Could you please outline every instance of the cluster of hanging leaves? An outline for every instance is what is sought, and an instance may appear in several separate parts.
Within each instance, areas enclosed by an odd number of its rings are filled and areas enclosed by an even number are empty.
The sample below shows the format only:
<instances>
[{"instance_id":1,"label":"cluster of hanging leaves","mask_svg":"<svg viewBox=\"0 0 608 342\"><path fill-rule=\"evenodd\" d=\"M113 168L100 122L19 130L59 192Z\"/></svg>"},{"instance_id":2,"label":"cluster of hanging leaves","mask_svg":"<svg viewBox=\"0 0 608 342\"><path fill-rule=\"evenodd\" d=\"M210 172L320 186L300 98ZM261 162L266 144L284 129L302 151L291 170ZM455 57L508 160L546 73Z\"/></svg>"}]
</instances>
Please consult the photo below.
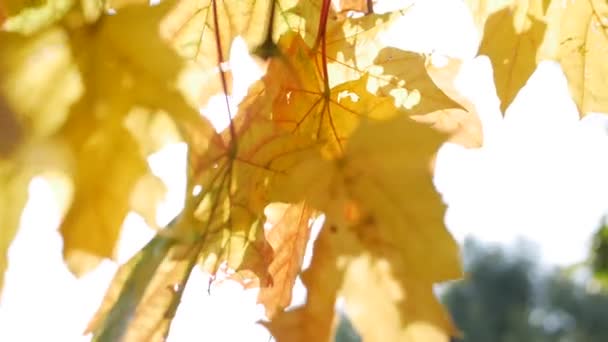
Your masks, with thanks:
<instances>
[{"instance_id":1,"label":"cluster of hanging leaves","mask_svg":"<svg viewBox=\"0 0 608 342\"><path fill-rule=\"evenodd\" d=\"M278 341L328 341L334 336L336 298L344 298L346 312L365 341L445 341L459 333L433 294L433 284L462 276L458 247L443 225L444 206L432 183L433 157L441 144L449 140L470 148L482 145L481 127L474 106L458 95L453 85L459 61L451 61L446 69L432 66L426 55L382 45L376 37L397 20L407 19L414 2L404 3L401 9L380 15L373 12L373 1L287 0L165 0L153 6L142 0L4 0L0 5L0 288L7 265L6 254L17 229L30 178L49 169L63 172L73 181L73 197L60 225L65 263L76 276L94 269L103 258L114 258L123 220L129 211L140 212L151 226L159 188L145 158L170 142L183 141L188 145L187 191L182 212L118 270L102 304L87 329L100 341L156 341L165 338L192 268L200 267L214 275L223 266L237 271L232 278L260 289L259 298L269 319L265 324ZM535 0L468 1L483 36L479 53L489 55L494 65L497 90L505 108L542 58L558 59L566 71L574 97L582 111L608 111L608 72L607 3L602 0L568 1ZM233 81L228 60L234 39L240 36L264 72L232 114L229 126L218 133L199 111L215 94L231 95ZM324 215L324 224L315 243L311 267L300 272L312 222ZM295 280L300 273L309 293L305 305L286 312Z\"/></svg>"}]
</instances>

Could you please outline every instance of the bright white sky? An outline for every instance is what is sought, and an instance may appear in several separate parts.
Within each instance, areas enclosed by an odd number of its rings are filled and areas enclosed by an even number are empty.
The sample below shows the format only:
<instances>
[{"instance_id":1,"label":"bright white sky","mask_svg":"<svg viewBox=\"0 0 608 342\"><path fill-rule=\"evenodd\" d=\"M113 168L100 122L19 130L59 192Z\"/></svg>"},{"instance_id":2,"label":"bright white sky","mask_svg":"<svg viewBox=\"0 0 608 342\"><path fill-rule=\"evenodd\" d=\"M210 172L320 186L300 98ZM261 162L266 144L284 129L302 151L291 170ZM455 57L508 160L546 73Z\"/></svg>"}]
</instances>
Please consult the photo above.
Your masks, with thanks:
<instances>
[{"instance_id":1,"label":"bright white sky","mask_svg":"<svg viewBox=\"0 0 608 342\"><path fill-rule=\"evenodd\" d=\"M472 98L482 116L487 145L482 149L471 151L447 143L440 152L437 163L436 185L449 205L445 223L459 241L470 235L487 242L512 243L519 235L538 243L542 260L550 264L567 265L583 260L588 250L588 240L608 206L608 151L607 122L602 115L591 115L581 122L568 99L563 77L557 65L543 64L518 98L503 120L497 111L491 81L491 71L483 57L470 61L462 72L460 90ZM42 178L35 178L30 185L31 198L23 215L20 231L10 250L10 263L0 304L0 341L89 341L81 333L99 303L116 267L114 263L106 262L94 272L77 281L66 269L61 256L62 242L57 231L60 207L65 194ZM207 293L208 276L195 271L187 288L170 336L170 341L268 341L269 336L264 328L253 323L263 315L263 310L255 304L256 291L242 291L236 283L222 282L212 288L211 295ZM475 55L479 38L468 12L459 0L423 0L415 8L416 14L379 38L397 47L417 51L470 59ZM185 148L175 144L149 158L150 164L155 173L167 182L170 191L158 217L159 222L166 222L179 211L179 202L184 190ZM138 215L130 214L126 221L118 260L123 263L152 236L152 232ZM246 90L245 85L260 75L248 73L252 66L235 54L232 58L237 69L235 83L241 85L234 98L235 105ZM293 303L301 303L306 293L299 284ZM404 36L403 32L417 32ZM215 122L219 127L227 123Z\"/></svg>"}]
</instances>

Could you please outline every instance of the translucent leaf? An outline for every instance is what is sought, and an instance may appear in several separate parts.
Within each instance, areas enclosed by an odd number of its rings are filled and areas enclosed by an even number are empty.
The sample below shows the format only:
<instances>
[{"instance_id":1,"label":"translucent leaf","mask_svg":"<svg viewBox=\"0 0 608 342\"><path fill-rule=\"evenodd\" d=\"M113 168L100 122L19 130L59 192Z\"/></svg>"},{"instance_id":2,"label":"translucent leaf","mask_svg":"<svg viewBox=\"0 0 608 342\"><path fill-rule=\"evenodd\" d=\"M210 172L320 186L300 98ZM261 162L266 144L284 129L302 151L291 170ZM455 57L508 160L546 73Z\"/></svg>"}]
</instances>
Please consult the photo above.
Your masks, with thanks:
<instances>
[{"instance_id":1,"label":"translucent leaf","mask_svg":"<svg viewBox=\"0 0 608 342\"><path fill-rule=\"evenodd\" d=\"M604 1L543 1L539 0L485 1L470 0L469 3L478 21L485 24L482 44L479 52L489 56L493 64L495 81L503 112L535 69L538 62L545 59L558 60L567 75L571 92L581 112L607 111L608 96L605 91L607 68L603 62L608 46L608 26L605 19L608 14L608 7Z\"/></svg>"},{"instance_id":2,"label":"translucent leaf","mask_svg":"<svg viewBox=\"0 0 608 342\"><path fill-rule=\"evenodd\" d=\"M483 141L483 137L481 121L476 107L463 93L462 86L457 84L459 77L466 77L469 75L463 74L461 61L454 59L449 59L441 56L433 58L432 55L431 62L427 64L427 71L430 77L437 86L440 89L453 100L461 106L461 108L452 108L440 109L427 114L410 116L416 121L430 124L439 131L450 135L449 141L461 144L466 147L480 147Z\"/></svg>"},{"instance_id":3,"label":"translucent leaf","mask_svg":"<svg viewBox=\"0 0 608 342\"><path fill-rule=\"evenodd\" d=\"M494 71L494 78L498 95L501 100L501 108L504 112L519 90L534 71L537 63L537 54L544 40L547 29L547 20L545 16L547 10L546 1L538 0L518 0L512 2L509 6L503 7L489 14L485 23L479 54L490 56Z\"/></svg>"},{"instance_id":4,"label":"translucent leaf","mask_svg":"<svg viewBox=\"0 0 608 342\"><path fill-rule=\"evenodd\" d=\"M376 320L374 329L357 318L353 323L371 341L381 341L383 336L395 340L413 341L412 336L424 340L444 340L455 331L447 315L432 295L432 283L456 278L461 275L458 246L443 225L444 207L432 184L430 165L432 156L445 137L403 116L394 119L361 125L351 139L344 156L336 161L328 161L319 157L305 160L286 176L282 191L276 195L290 201L305 199L327 215L327 222L321 234L325 234L330 251L319 251L321 270L316 269L317 247L306 283L309 291L306 307L278 316L269 326L276 337L286 340L304 341L312 336L323 338L330 336L328 323L319 326L309 321L331 321L328 310L334 306L325 302L337 297L336 281L347 306L363 306L362 312L369 312L378 305L392 318ZM371 295L361 299L361 287L376 286L392 290L390 303L380 304ZM357 284L357 278L348 274L362 269L375 279L367 285ZM379 335L376 331L380 325L387 329Z\"/></svg>"},{"instance_id":5,"label":"translucent leaf","mask_svg":"<svg viewBox=\"0 0 608 342\"><path fill-rule=\"evenodd\" d=\"M1 27L3 30L27 34L31 34L49 26L62 19L74 5L75 0L45 0L41 2L34 2L19 0L8 0L6 7L8 14L8 18ZM34 4L40 4L35 7Z\"/></svg>"},{"instance_id":6,"label":"translucent leaf","mask_svg":"<svg viewBox=\"0 0 608 342\"><path fill-rule=\"evenodd\" d=\"M68 28L52 27L27 39L14 34L1 33L0 40L6 49L0 49L0 68L6 72L0 80L0 89L29 137L53 138L65 144L72 153L72 173L76 187L76 197L61 226L64 242L64 255L73 273L81 274L95 266L100 259L113 257L114 247L125 215L131 208L131 195L138 180L148 172L145 158L153 149L149 135L158 135L159 131L132 130L125 127L133 124L129 119L138 112L150 113L161 112L169 117L169 123L173 122L185 140L192 144L191 156L201 155L206 148L214 130L185 100L176 87L178 77L183 70L183 62L159 36L160 21L171 8L167 2L156 6L127 6L95 25L83 24Z\"/></svg>"},{"instance_id":7,"label":"translucent leaf","mask_svg":"<svg viewBox=\"0 0 608 342\"><path fill-rule=\"evenodd\" d=\"M605 1L592 0L588 1L566 1L563 10L561 20L555 29L560 31L560 45L558 55L558 59L568 79L571 93L580 110L583 115L590 112L608 112L608 65L605 61L608 53L608 5Z\"/></svg>"},{"instance_id":8,"label":"translucent leaf","mask_svg":"<svg viewBox=\"0 0 608 342\"><path fill-rule=\"evenodd\" d=\"M75 274L81 274L96 266L100 258L113 258L115 245L120 233L123 221L130 208L130 195L139 179L147 170L147 165L134 140L123 128L110 126L96 129L93 134L84 141L72 141L72 145L82 146L75 151L77 163L74 179L76 190L73 202L62 223L60 230L64 238L64 256L69 267Z\"/></svg>"},{"instance_id":9,"label":"translucent leaf","mask_svg":"<svg viewBox=\"0 0 608 342\"><path fill-rule=\"evenodd\" d=\"M196 262L200 245L183 245L172 239L162 235L158 235L153 239L136 255L118 270L98 311L87 328L87 332L93 332L93 341L163 341L168 334L170 323L175 313L189 275Z\"/></svg>"},{"instance_id":10,"label":"translucent leaf","mask_svg":"<svg viewBox=\"0 0 608 342\"><path fill-rule=\"evenodd\" d=\"M269 118L270 97L259 82L241 105L240 112L233 121L232 128L223 132L221 141L215 141L205 156L197 160L193 182L202 188L201 194L192 203L196 203L195 216L200 223L194 232L184 232L185 236L194 234L203 241L202 256L204 268L212 273L216 272L219 266L225 262L229 268L246 272L242 275L250 279L252 273L259 279L265 280L267 276L267 266L265 256L266 243L264 236L263 226L265 219L263 209L271 202L269 194L274 185L274 178L298 160L301 151L316 148L315 144L297 137L279 128L274 121Z\"/></svg>"},{"instance_id":11,"label":"translucent leaf","mask_svg":"<svg viewBox=\"0 0 608 342\"><path fill-rule=\"evenodd\" d=\"M238 36L242 37L250 51L256 51L265 58L273 53L274 40L290 26L287 17L283 14L295 4L297 0L249 0L245 1L239 0L218 1L205 0L185 1L174 1L178 5L163 20L161 31L162 36L185 58L196 62L197 66L202 70L205 80L205 89L200 95L200 104L204 105L210 96L224 91L221 79L219 75L220 68L226 71L225 65L220 67L222 63L227 62L230 55L232 42ZM228 87L227 92L231 93L231 84L227 83Z\"/></svg>"},{"instance_id":12,"label":"translucent leaf","mask_svg":"<svg viewBox=\"0 0 608 342\"><path fill-rule=\"evenodd\" d=\"M389 46L382 37L397 22L406 21L415 14L408 8L384 14L372 14L359 18L349 18L342 21L329 19L325 41L326 45L325 51L320 48L315 51L320 55L319 59L327 62L328 76L323 78L332 87L344 82L357 80L367 74L366 88L371 94L392 97L397 105L410 114L423 114L442 109L458 107L458 105L437 88L429 76L425 67L426 57L422 54Z\"/></svg>"},{"instance_id":13,"label":"translucent leaf","mask_svg":"<svg viewBox=\"0 0 608 342\"><path fill-rule=\"evenodd\" d=\"M367 79L365 75L357 80L343 83L330 89L325 83L323 74L321 70L323 62L317 58L311 58L315 53L307 47L298 35L285 36L279 45L284 48L285 57L272 60L269 66L267 74L264 79L269 89L278 88L278 92L272 108L274 120L287 130L312 140L323 142L331 154L340 154L348 137L357 126L360 119L365 118L385 119L394 115L395 111L390 110L393 106L393 99L389 97L375 97L366 90Z\"/></svg>"},{"instance_id":14,"label":"translucent leaf","mask_svg":"<svg viewBox=\"0 0 608 342\"><path fill-rule=\"evenodd\" d=\"M307 288L307 304L303 307L296 308L287 312L281 313L267 323L263 323L270 331L276 340L280 342L285 341L301 342L312 341L333 341L337 322L337 315L333 312L338 293L343 280L343 269L336 264L337 254L341 251L335 247L336 240L332 238L330 230L323 229L314 244L314 255L310 266L302 275L303 282Z\"/></svg>"},{"instance_id":15,"label":"translucent leaf","mask_svg":"<svg viewBox=\"0 0 608 342\"><path fill-rule=\"evenodd\" d=\"M292 297L292 291L296 278L300 271L310 232L310 222L313 211L303 203L296 205L291 205L280 203L272 203L266 209L267 223L271 225L266 234L266 238L272 250L271 261L268 266L268 270L271 281L268 285L262 284L258 298L258 302L265 305L267 317L271 319L280 310L284 309L290 304Z\"/></svg>"},{"instance_id":16,"label":"translucent leaf","mask_svg":"<svg viewBox=\"0 0 608 342\"><path fill-rule=\"evenodd\" d=\"M321 121L325 131L331 126L331 121L336 121L333 136L329 140L343 140L356 125L357 120L353 116L381 118L389 118L394 111L393 103L399 110L412 115L432 114L420 117L421 121L452 133L457 128L446 128L445 121L475 121L474 116L466 116L457 102L447 96L433 81L426 68L426 56L386 45L385 41L380 37L399 21L405 21L414 14L408 8L380 15L372 14L359 18L340 19L329 15L325 37L315 43L308 53L296 53L293 47L284 49L284 53L294 59L295 70L303 75L297 80L309 93L310 102L321 109L312 109L310 103L303 107L310 110L308 117L315 118L315 113L326 107L328 114L320 115L330 123ZM331 109L331 101L327 104L323 101L314 102L314 92L326 94L329 90L325 88L331 88L331 94L338 94L342 98L357 98L356 104L350 107L347 99L342 106L351 111L350 115ZM298 57L316 54L314 64L306 65L297 61ZM303 121L298 123L304 127L307 123ZM284 73L296 73L287 69ZM316 73L316 80L310 78Z\"/></svg>"},{"instance_id":17,"label":"translucent leaf","mask_svg":"<svg viewBox=\"0 0 608 342\"><path fill-rule=\"evenodd\" d=\"M33 177L51 170L59 172L64 172L66 156L62 148L54 143L48 142L44 144L29 143L22 145L11 154L11 159L0 159L0 206L0 293L3 286L4 274L9 263L7 259L8 250L18 230L23 210L29 196L28 187Z\"/></svg>"},{"instance_id":18,"label":"translucent leaf","mask_svg":"<svg viewBox=\"0 0 608 342\"><path fill-rule=\"evenodd\" d=\"M340 11L354 11L364 13L370 13L372 10L372 1L368 0L340 0L339 5L340 3Z\"/></svg>"},{"instance_id":19,"label":"translucent leaf","mask_svg":"<svg viewBox=\"0 0 608 342\"><path fill-rule=\"evenodd\" d=\"M52 134L65 122L71 107L83 93L82 79L71 50L68 32L58 28L51 28L28 38L20 35L0 32L0 88L0 92L17 119L29 136L38 137L46 137Z\"/></svg>"}]
</instances>

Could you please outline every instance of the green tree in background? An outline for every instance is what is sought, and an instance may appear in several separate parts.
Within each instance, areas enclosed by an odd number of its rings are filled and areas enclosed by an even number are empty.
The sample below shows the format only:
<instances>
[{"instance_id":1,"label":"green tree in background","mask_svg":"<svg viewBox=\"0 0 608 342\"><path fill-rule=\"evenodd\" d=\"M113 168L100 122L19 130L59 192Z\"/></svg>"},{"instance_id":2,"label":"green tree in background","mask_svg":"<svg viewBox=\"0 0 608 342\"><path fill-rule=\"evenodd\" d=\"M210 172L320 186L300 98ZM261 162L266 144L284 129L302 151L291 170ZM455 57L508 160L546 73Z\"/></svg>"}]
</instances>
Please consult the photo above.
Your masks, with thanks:
<instances>
[{"instance_id":1,"label":"green tree in background","mask_svg":"<svg viewBox=\"0 0 608 342\"><path fill-rule=\"evenodd\" d=\"M534 266L529 255L522 253L514 253L508 254L504 250L496 248L485 248L472 241L468 241L465 245L465 264L468 270L466 280L455 283L449 287L444 297L444 301L449 308L459 328L463 331L464 337L462 341L470 342L477 341L502 341L506 342L525 341L538 341L542 334L539 328L531 325L528 319L533 308L534 298L533 282L530 276L533 272Z\"/></svg>"},{"instance_id":2,"label":"green tree in background","mask_svg":"<svg viewBox=\"0 0 608 342\"><path fill-rule=\"evenodd\" d=\"M595 277L600 283L604 285L608 284L608 224L604 223L597 231L594 235L592 249L590 255L591 266Z\"/></svg>"},{"instance_id":3,"label":"green tree in background","mask_svg":"<svg viewBox=\"0 0 608 342\"><path fill-rule=\"evenodd\" d=\"M462 337L451 342L608 342L608 295L595 288L588 269L587 275L574 272L567 272L557 269L547 269L537 264L533 249L528 243L523 243L513 249L483 245L473 240L468 240L463 247L466 276L464 280L447 284L442 291L442 300L449 309L456 323L463 333ZM338 327L336 342L360 342L361 340L345 316ZM605 249L596 242L593 260L597 271L599 250ZM603 227L603 239L596 239L604 243L608 243L608 228Z\"/></svg>"},{"instance_id":4,"label":"green tree in background","mask_svg":"<svg viewBox=\"0 0 608 342\"><path fill-rule=\"evenodd\" d=\"M587 280L576 281L557 270L545 270L534 262L534 257L529 247L518 248L513 250L483 246L473 241L467 241L464 248L467 279L450 285L444 294L443 299L463 333L463 338L454 340L461 342L484 342L488 341L501 342L545 342L601 342L608 341L608 296L604 293L591 291L587 285Z\"/></svg>"}]
</instances>

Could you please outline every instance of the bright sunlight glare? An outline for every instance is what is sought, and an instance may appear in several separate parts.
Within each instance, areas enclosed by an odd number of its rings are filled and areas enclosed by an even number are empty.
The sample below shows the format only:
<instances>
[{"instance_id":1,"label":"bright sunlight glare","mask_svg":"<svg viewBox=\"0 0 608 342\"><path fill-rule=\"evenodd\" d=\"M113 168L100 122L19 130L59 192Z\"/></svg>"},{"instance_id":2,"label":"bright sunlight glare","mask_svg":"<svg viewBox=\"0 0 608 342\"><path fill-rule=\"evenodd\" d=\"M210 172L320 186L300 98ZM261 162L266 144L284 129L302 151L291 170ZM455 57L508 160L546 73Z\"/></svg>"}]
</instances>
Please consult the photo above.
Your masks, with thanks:
<instances>
[{"instance_id":1,"label":"bright sunlight glare","mask_svg":"<svg viewBox=\"0 0 608 342\"><path fill-rule=\"evenodd\" d=\"M538 243L543 260L549 264L569 265L585 258L591 233L596 229L608 202L608 165L605 157L608 146L606 115L591 115L580 121L574 120L553 103L556 99L569 97L556 73L541 70L528 89L535 95L522 94L517 105L522 116L513 115L513 119L484 119L484 134L493 125L501 126L501 138L491 147L470 151L447 143L439 152L436 183L449 207L446 218L447 227L461 243L469 235L485 241L508 243L521 236ZM62 258L62 241L57 229L67 201L60 176L34 177L29 188L29 197L17 236L9 250L10 262L0 303L0 341L54 341L77 342L90 340L82 332L98 306L118 264L106 260L94 271L78 280L67 270ZM264 308L256 304L257 290L244 290L242 286L221 274L212 282L209 275L195 269L186 288L169 336L169 341L269 341L270 335L264 327L254 322L264 318ZM421 23L401 22L380 37L384 42L399 48L432 54L470 59L477 53L479 38L471 17L463 2L448 0L416 1L416 14L407 18L417 18ZM155 175L162 179L168 191L158 210L156 219L159 226L166 224L181 211L186 179L186 145L172 144L149 157L149 164ZM262 72L249 56L243 39L236 39L230 59L236 89L229 99L230 113L234 115L250 84L262 76ZM470 82L459 89L475 103L482 117L494 109L491 72L477 58L474 65L467 70ZM141 216L131 212L125 220L117 254L119 263L125 262L155 234ZM218 131L228 127L229 121L224 95L212 98L200 113L210 118ZM302 283L298 279L292 304L301 304L307 295ZM377 8L388 8L404 2L381 1ZM412 31L410 25L418 27L416 35L404 36L403 32ZM309 242L305 264L309 263L313 251ZM314 227L317 234L320 227L319 221Z\"/></svg>"}]
</instances>

